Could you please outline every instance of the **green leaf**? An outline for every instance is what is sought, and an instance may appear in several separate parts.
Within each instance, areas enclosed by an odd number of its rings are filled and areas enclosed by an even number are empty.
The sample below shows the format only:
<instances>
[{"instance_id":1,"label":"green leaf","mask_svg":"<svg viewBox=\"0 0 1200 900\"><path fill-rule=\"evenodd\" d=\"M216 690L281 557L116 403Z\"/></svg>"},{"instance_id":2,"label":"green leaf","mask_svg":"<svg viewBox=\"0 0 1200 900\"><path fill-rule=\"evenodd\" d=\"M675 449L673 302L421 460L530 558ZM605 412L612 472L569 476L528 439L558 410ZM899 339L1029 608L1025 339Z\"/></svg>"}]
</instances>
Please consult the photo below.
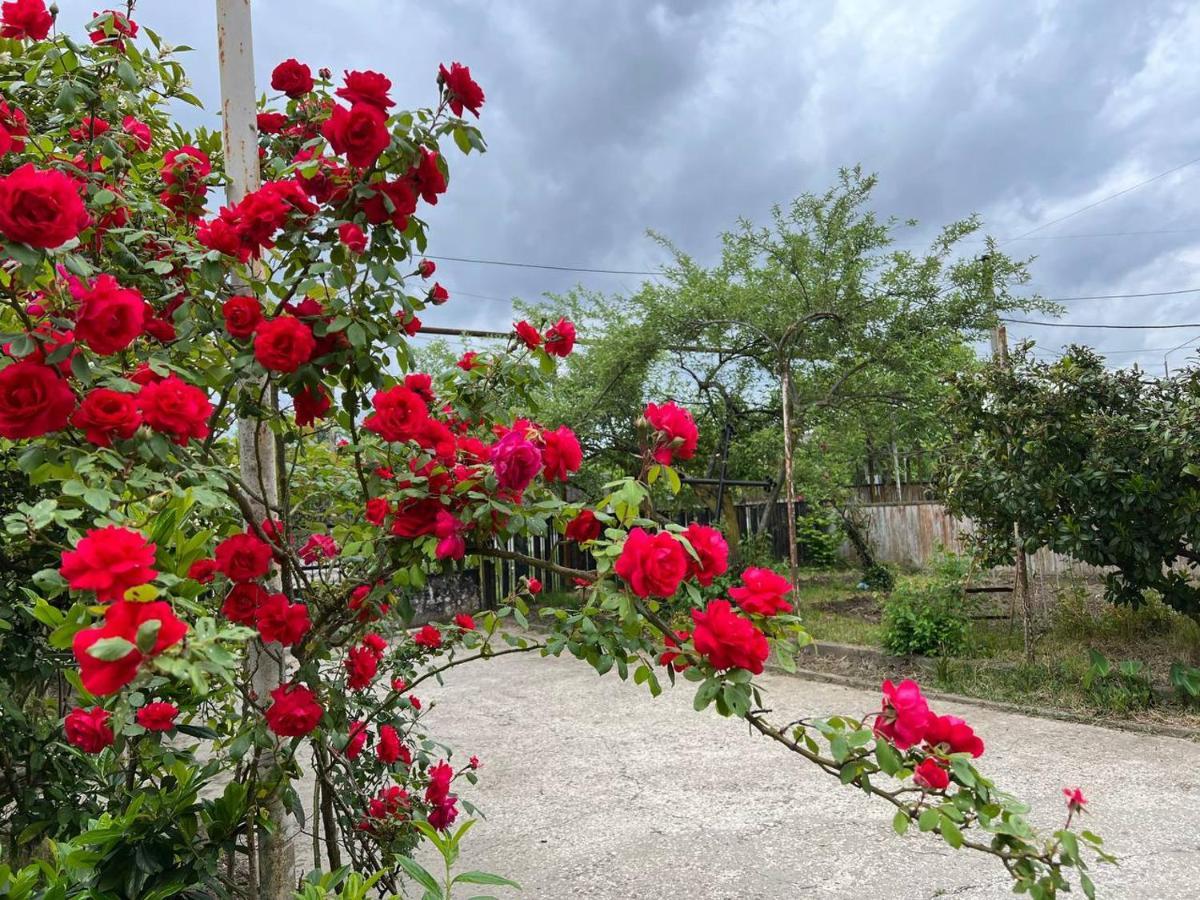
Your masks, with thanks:
<instances>
[{"instance_id":1,"label":"green leaf","mask_svg":"<svg viewBox=\"0 0 1200 900\"><path fill-rule=\"evenodd\" d=\"M435 877L414 860L409 857L401 855L395 858L395 862L415 881L434 897L439 898L443 897L441 889Z\"/></svg>"},{"instance_id":2,"label":"green leaf","mask_svg":"<svg viewBox=\"0 0 1200 900\"><path fill-rule=\"evenodd\" d=\"M96 489L87 489L83 496L84 501L90 506L100 512L105 512L109 509L111 497L108 492Z\"/></svg>"},{"instance_id":3,"label":"green leaf","mask_svg":"<svg viewBox=\"0 0 1200 900\"><path fill-rule=\"evenodd\" d=\"M963 843L963 837L959 827L948 818L943 818L940 825L940 831L944 839L948 845L955 849L959 849Z\"/></svg>"},{"instance_id":4,"label":"green leaf","mask_svg":"<svg viewBox=\"0 0 1200 900\"><path fill-rule=\"evenodd\" d=\"M141 653L148 654L152 651L157 641L162 624L160 619L151 619L140 624L136 636L136 646Z\"/></svg>"},{"instance_id":5,"label":"green leaf","mask_svg":"<svg viewBox=\"0 0 1200 900\"><path fill-rule=\"evenodd\" d=\"M452 881L453 884L462 883L511 887L520 890L520 885L516 882L495 874L478 871L467 871L455 876Z\"/></svg>"},{"instance_id":6,"label":"green leaf","mask_svg":"<svg viewBox=\"0 0 1200 900\"><path fill-rule=\"evenodd\" d=\"M894 831L899 835L903 835L907 832L910 822L910 818L908 814L905 810L898 810L893 818L892 825Z\"/></svg>"},{"instance_id":7,"label":"green leaf","mask_svg":"<svg viewBox=\"0 0 1200 900\"><path fill-rule=\"evenodd\" d=\"M921 832L928 832L932 831L937 827L941 817L938 810L929 808L922 811L918 819L918 827Z\"/></svg>"},{"instance_id":8,"label":"green leaf","mask_svg":"<svg viewBox=\"0 0 1200 900\"><path fill-rule=\"evenodd\" d=\"M108 663L122 659L135 650L135 646L123 637L109 637L100 639L86 650L88 656Z\"/></svg>"},{"instance_id":9,"label":"green leaf","mask_svg":"<svg viewBox=\"0 0 1200 900\"><path fill-rule=\"evenodd\" d=\"M885 739L879 738L876 742L876 757L881 770L889 776L897 774L902 764L900 754Z\"/></svg>"}]
</instances>

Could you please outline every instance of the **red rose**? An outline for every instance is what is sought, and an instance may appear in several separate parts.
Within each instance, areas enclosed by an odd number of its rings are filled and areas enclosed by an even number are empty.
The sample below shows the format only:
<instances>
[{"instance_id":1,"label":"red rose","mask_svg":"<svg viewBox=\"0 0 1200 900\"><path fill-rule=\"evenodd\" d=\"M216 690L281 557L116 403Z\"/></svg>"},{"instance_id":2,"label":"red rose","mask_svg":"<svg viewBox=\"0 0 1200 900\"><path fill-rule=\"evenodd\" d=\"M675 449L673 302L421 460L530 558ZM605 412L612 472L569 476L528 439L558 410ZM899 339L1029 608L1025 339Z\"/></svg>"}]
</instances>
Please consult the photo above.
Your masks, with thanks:
<instances>
[{"instance_id":1,"label":"red rose","mask_svg":"<svg viewBox=\"0 0 1200 900\"><path fill-rule=\"evenodd\" d=\"M542 434L542 456L545 466L544 478L548 481L567 481L569 474L578 470L582 463L582 452L576 436L569 427L564 425L552 431L547 431Z\"/></svg>"},{"instance_id":2,"label":"red rose","mask_svg":"<svg viewBox=\"0 0 1200 900\"><path fill-rule=\"evenodd\" d=\"M742 585L729 589L729 596L747 613L769 616L793 611L793 605L784 599L794 588L787 579L770 569L753 567L745 570L742 575Z\"/></svg>"},{"instance_id":3,"label":"red rose","mask_svg":"<svg viewBox=\"0 0 1200 900\"><path fill-rule=\"evenodd\" d=\"M435 520L434 534L441 539L436 546L435 554L437 559L448 559L461 560L466 553L466 542L461 533L468 527L447 510L443 508L438 510Z\"/></svg>"},{"instance_id":4,"label":"red rose","mask_svg":"<svg viewBox=\"0 0 1200 900\"><path fill-rule=\"evenodd\" d=\"M628 583L633 593L642 598L650 596L669 597L675 593L688 572L688 556L681 543L668 532L663 531L652 536L640 527L630 531L614 567L615 572Z\"/></svg>"},{"instance_id":5,"label":"red rose","mask_svg":"<svg viewBox=\"0 0 1200 900\"><path fill-rule=\"evenodd\" d=\"M0 37L21 40L25 39L42 40L46 38L53 23L53 17L48 11L43 0L13 0L2 3L2 28L0 28Z\"/></svg>"},{"instance_id":6,"label":"red rose","mask_svg":"<svg viewBox=\"0 0 1200 900\"><path fill-rule=\"evenodd\" d=\"M213 410L204 391L184 381L175 375L144 384L136 398L145 423L154 430L171 436L174 442L183 447L190 438L203 439L209 435L208 419Z\"/></svg>"},{"instance_id":7,"label":"red rose","mask_svg":"<svg viewBox=\"0 0 1200 900\"><path fill-rule=\"evenodd\" d=\"M399 442L406 441L416 436L422 423L428 418L428 408L418 394L407 387L397 386L376 393L372 400L375 411L364 420L364 427L381 437L384 441Z\"/></svg>"},{"instance_id":8,"label":"red rose","mask_svg":"<svg viewBox=\"0 0 1200 900\"><path fill-rule=\"evenodd\" d=\"M99 706L95 706L90 711L79 707L74 708L64 720L64 729L67 741L87 753L97 754L114 742L114 734L109 724L111 713Z\"/></svg>"},{"instance_id":9,"label":"red rose","mask_svg":"<svg viewBox=\"0 0 1200 900\"><path fill-rule=\"evenodd\" d=\"M366 237L361 227L351 221L339 225L338 232L339 240L351 252L355 254L362 254L367 248Z\"/></svg>"},{"instance_id":10,"label":"red rose","mask_svg":"<svg viewBox=\"0 0 1200 900\"><path fill-rule=\"evenodd\" d=\"M441 633L434 625L425 625L413 636L414 644L432 649L436 649L441 647L443 641Z\"/></svg>"},{"instance_id":11,"label":"red rose","mask_svg":"<svg viewBox=\"0 0 1200 900\"><path fill-rule=\"evenodd\" d=\"M71 418L71 423L85 432L85 439L99 447L110 447L114 438L127 439L133 436L142 421L137 409L136 398L132 395L105 388L96 388L87 394Z\"/></svg>"},{"instance_id":12,"label":"red rose","mask_svg":"<svg viewBox=\"0 0 1200 900\"><path fill-rule=\"evenodd\" d=\"M393 535L410 539L434 533L437 513L441 508L441 504L433 497L423 499L410 499L402 501L397 505L393 513L390 531Z\"/></svg>"},{"instance_id":13,"label":"red rose","mask_svg":"<svg viewBox=\"0 0 1200 900\"><path fill-rule=\"evenodd\" d=\"M0 157L10 152L20 153L25 149L25 143L24 138L28 137L27 117L23 110L15 106L10 106L7 101L0 100Z\"/></svg>"},{"instance_id":14,"label":"red rose","mask_svg":"<svg viewBox=\"0 0 1200 900\"><path fill-rule=\"evenodd\" d=\"M524 320L514 325L515 333L525 346L530 349L536 349L542 343L542 336L534 326L527 321Z\"/></svg>"},{"instance_id":15,"label":"red rose","mask_svg":"<svg viewBox=\"0 0 1200 900\"><path fill-rule=\"evenodd\" d=\"M379 728L379 741L376 747L376 757L387 766L393 764L405 754L405 749L394 726L386 724ZM411 762L411 757L405 760L406 765Z\"/></svg>"},{"instance_id":16,"label":"red rose","mask_svg":"<svg viewBox=\"0 0 1200 900\"><path fill-rule=\"evenodd\" d=\"M64 429L75 406L76 399L67 382L61 377L56 369L31 359L26 359L9 365L0 371L0 436L12 440L35 437Z\"/></svg>"},{"instance_id":17,"label":"red rose","mask_svg":"<svg viewBox=\"0 0 1200 900\"><path fill-rule=\"evenodd\" d=\"M136 715L136 722L148 731L161 732L170 731L175 725L175 718L179 715L179 710L175 705L168 702L159 701L150 703L138 709Z\"/></svg>"},{"instance_id":18,"label":"red rose","mask_svg":"<svg viewBox=\"0 0 1200 900\"><path fill-rule=\"evenodd\" d=\"M214 559L203 558L193 562L189 567L187 577L202 584L208 584L213 581L217 569L217 565Z\"/></svg>"},{"instance_id":19,"label":"red rose","mask_svg":"<svg viewBox=\"0 0 1200 900\"><path fill-rule=\"evenodd\" d=\"M418 265L418 272L422 278L429 278L436 272L436 265L433 261L426 259L422 259Z\"/></svg>"},{"instance_id":20,"label":"red rose","mask_svg":"<svg viewBox=\"0 0 1200 900\"><path fill-rule=\"evenodd\" d=\"M687 410L671 402L660 405L650 403L645 407L644 418L655 431L652 448L655 460L663 465L671 465L676 458L686 460L693 456L697 447L699 434L693 418Z\"/></svg>"},{"instance_id":21,"label":"red rose","mask_svg":"<svg viewBox=\"0 0 1200 900\"><path fill-rule=\"evenodd\" d=\"M414 336L419 333L422 326L422 320L409 310L398 314L401 326L406 335L410 337Z\"/></svg>"},{"instance_id":22,"label":"red rose","mask_svg":"<svg viewBox=\"0 0 1200 900\"><path fill-rule=\"evenodd\" d=\"M681 672L687 669L690 664L685 661L677 661L681 658L680 648L691 636L691 632L683 630L676 630L673 636L664 636L664 651L658 656L658 664L665 666L669 665L677 672Z\"/></svg>"},{"instance_id":23,"label":"red rose","mask_svg":"<svg viewBox=\"0 0 1200 900\"><path fill-rule=\"evenodd\" d=\"M241 625L255 626L258 609L268 599L268 594L265 589L255 582L242 582L234 585L225 599L222 606L222 613L231 621Z\"/></svg>"},{"instance_id":24,"label":"red rose","mask_svg":"<svg viewBox=\"0 0 1200 900\"><path fill-rule=\"evenodd\" d=\"M225 330L233 337L243 339L251 337L263 318L261 303L255 296L234 296L225 301L222 306Z\"/></svg>"},{"instance_id":25,"label":"red rose","mask_svg":"<svg viewBox=\"0 0 1200 900\"><path fill-rule=\"evenodd\" d=\"M423 400L427 403L432 403L435 399L432 388L432 377L427 373L416 372L405 375L404 386L415 393Z\"/></svg>"},{"instance_id":26,"label":"red rose","mask_svg":"<svg viewBox=\"0 0 1200 900\"><path fill-rule=\"evenodd\" d=\"M349 729L348 740L342 752L349 759L355 759L359 756L369 737L369 732L365 724L357 720L352 722Z\"/></svg>"},{"instance_id":27,"label":"red rose","mask_svg":"<svg viewBox=\"0 0 1200 900\"><path fill-rule=\"evenodd\" d=\"M332 113L322 127L322 133L335 153L345 156L348 163L352 166L367 168L373 165L383 151L390 145L391 135L387 127L387 116L380 108L368 103L357 103L349 108L335 104Z\"/></svg>"},{"instance_id":28,"label":"red rose","mask_svg":"<svg viewBox=\"0 0 1200 900\"><path fill-rule=\"evenodd\" d=\"M302 737L312 732L317 726L324 712L313 691L302 685L294 684L280 685L271 692L272 703L265 713L267 724L271 731L282 737Z\"/></svg>"},{"instance_id":29,"label":"red rose","mask_svg":"<svg viewBox=\"0 0 1200 900\"><path fill-rule=\"evenodd\" d=\"M432 205L436 205L438 201L438 195L445 192L447 188L446 178L438 164L439 154L423 146L420 149L420 159L417 165L410 169L407 176L417 194L426 202Z\"/></svg>"},{"instance_id":30,"label":"red rose","mask_svg":"<svg viewBox=\"0 0 1200 900\"><path fill-rule=\"evenodd\" d=\"M545 337L544 350L550 355L564 358L570 354L576 341L576 330L573 323L565 319L561 319L547 330Z\"/></svg>"},{"instance_id":31,"label":"red rose","mask_svg":"<svg viewBox=\"0 0 1200 900\"><path fill-rule=\"evenodd\" d=\"M435 765L430 767L428 771L429 782L426 789L425 798L427 802L436 804L448 798L454 774L453 769L444 761L440 761Z\"/></svg>"},{"instance_id":32,"label":"red rose","mask_svg":"<svg viewBox=\"0 0 1200 900\"><path fill-rule=\"evenodd\" d=\"M293 372L311 359L316 348L316 342L309 327L294 316L284 315L263 322L258 326L254 340L254 354L259 363L269 371Z\"/></svg>"},{"instance_id":33,"label":"red rose","mask_svg":"<svg viewBox=\"0 0 1200 900\"><path fill-rule=\"evenodd\" d=\"M107 607L103 626L83 629L75 634L72 645L74 654L80 667L80 679L90 693L100 696L116 693L135 678L140 665L145 659L159 654L182 640L188 631L188 625L176 617L168 602L156 601L147 603L119 600ZM154 644L145 655L136 645L143 626L151 622L158 622ZM122 654L120 646L98 649L97 643L120 638L128 647Z\"/></svg>"},{"instance_id":34,"label":"red rose","mask_svg":"<svg viewBox=\"0 0 1200 900\"><path fill-rule=\"evenodd\" d=\"M69 130L70 137L77 142L85 143L93 140L111 130L111 125L105 120L85 115L81 120L80 125Z\"/></svg>"},{"instance_id":35,"label":"red rose","mask_svg":"<svg viewBox=\"0 0 1200 900\"><path fill-rule=\"evenodd\" d=\"M347 686L352 690L362 690L368 688L377 674L379 657L368 648L363 646L356 646L350 648L344 661L344 665L347 671Z\"/></svg>"},{"instance_id":36,"label":"red rose","mask_svg":"<svg viewBox=\"0 0 1200 900\"><path fill-rule=\"evenodd\" d=\"M98 354L110 355L126 348L145 330L147 304L137 289L123 288L110 274L99 275L89 286L74 280L71 285L71 293L79 304L75 321L75 335L77 340L85 344Z\"/></svg>"},{"instance_id":37,"label":"red rose","mask_svg":"<svg viewBox=\"0 0 1200 900\"><path fill-rule=\"evenodd\" d=\"M285 114L274 112L259 112L256 117L256 125L257 131L261 134L276 134L281 132L287 126L288 118Z\"/></svg>"},{"instance_id":38,"label":"red rose","mask_svg":"<svg viewBox=\"0 0 1200 900\"><path fill-rule=\"evenodd\" d=\"M253 533L239 533L227 538L217 545L215 552L217 570L233 581L252 581L267 574L273 555L272 548Z\"/></svg>"},{"instance_id":39,"label":"red rose","mask_svg":"<svg viewBox=\"0 0 1200 900\"><path fill-rule=\"evenodd\" d=\"M186 145L167 151L164 155L160 176L168 186L180 186L191 190L211 173L211 160L204 152L191 145Z\"/></svg>"},{"instance_id":40,"label":"red rose","mask_svg":"<svg viewBox=\"0 0 1200 900\"><path fill-rule=\"evenodd\" d=\"M314 387L305 387L296 392L293 399L296 427L305 427L311 425L314 421L326 417L331 407L331 398L322 385L318 384Z\"/></svg>"},{"instance_id":41,"label":"red rose","mask_svg":"<svg viewBox=\"0 0 1200 900\"><path fill-rule=\"evenodd\" d=\"M965 721L953 716L933 716L930 720L923 739L934 752L943 755L955 753L970 753L972 757L980 757L984 751L984 744Z\"/></svg>"},{"instance_id":42,"label":"red rose","mask_svg":"<svg viewBox=\"0 0 1200 900\"><path fill-rule=\"evenodd\" d=\"M949 784L949 774L934 758L926 758L915 769L913 775L914 783L926 789L936 791L945 789Z\"/></svg>"},{"instance_id":43,"label":"red rose","mask_svg":"<svg viewBox=\"0 0 1200 900\"><path fill-rule=\"evenodd\" d=\"M460 613L454 616L454 624L465 631L474 631L477 626L475 621L471 615L464 613Z\"/></svg>"},{"instance_id":44,"label":"red rose","mask_svg":"<svg viewBox=\"0 0 1200 900\"><path fill-rule=\"evenodd\" d=\"M727 600L712 600L703 611L692 610L694 647L715 669L722 670L736 668L746 669L753 674L761 674L770 650L766 637L752 622L735 614Z\"/></svg>"},{"instance_id":45,"label":"red rose","mask_svg":"<svg viewBox=\"0 0 1200 900\"><path fill-rule=\"evenodd\" d=\"M128 589L151 582L158 574L154 568L156 545L148 542L140 532L110 524L103 528L90 530L71 550L62 552L60 572L72 590L94 591L99 601L104 602L121 600Z\"/></svg>"},{"instance_id":46,"label":"red rose","mask_svg":"<svg viewBox=\"0 0 1200 900\"><path fill-rule=\"evenodd\" d=\"M448 71L443 63L439 68L439 82L445 86L449 106L456 116L462 117L464 108L470 111L478 118L480 109L484 102L484 92L471 77L469 68L454 61Z\"/></svg>"},{"instance_id":47,"label":"red rose","mask_svg":"<svg viewBox=\"0 0 1200 900\"><path fill-rule=\"evenodd\" d=\"M273 89L281 92L294 99L312 91L314 86L314 82L310 67L297 61L293 58L289 58L277 65L272 72L270 84Z\"/></svg>"},{"instance_id":48,"label":"red rose","mask_svg":"<svg viewBox=\"0 0 1200 900\"><path fill-rule=\"evenodd\" d=\"M904 750L921 742L924 738L933 716L919 687L914 681L907 679L895 686L891 680L884 681L881 688L884 695L882 709L875 721L874 732L894 743L897 748Z\"/></svg>"},{"instance_id":49,"label":"red rose","mask_svg":"<svg viewBox=\"0 0 1200 900\"><path fill-rule=\"evenodd\" d=\"M543 467L542 454L537 447L516 430L510 431L491 447L490 457L500 489L519 492L524 490Z\"/></svg>"},{"instance_id":50,"label":"red rose","mask_svg":"<svg viewBox=\"0 0 1200 900\"><path fill-rule=\"evenodd\" d=\"M386 653L388 646L386 640L378 634L373 632L368 632L363 639L363 646L370 650L378 658L382 659Z\"/></svg>"},{"instance_id":51,"label":"red rose","mask_svg":"<svg viewBox=\"0 0 1200 900\"><path fill-rule=\"evenodd\" d=\"M383 525L390 511L390 504L387 498L383 497L376 497L367 501L365 511L365 518L370 523L379 526Z\"/></svg>"},{"instance_id":52,"label":"red rose","mask_svg":"<svg viewBox=\"0 0 1200 900\"><path fill-rule=\"evenodd\" d=\"M1087 802L1080 788L1063 788L1062 792L1065 797L1069 812L1073 815L1084 811L1084 807Z\"/></svg>"},{"instance_id":53,"label":"red rose","mask_svg":"<svg viewBox=\"0 0 1200 900\"><path fill-rule=\"evenodd\" d=\"M366 103L385 111L395 104L388 94L392 84L386 76L373 71L345 71L345 85L334 93L349 104Z\"/></svg>"},{"instance_id":54,"label":"red rose","mask_svg":"<svg viewBox=\"0 0 1200 900\"><path fill-rule=\"evenodd\" d=\"M541 593L543 589L542 581L534 577L529 577L527 580L527 586L528 590L531 595L537 595Z\"/></svg>"},{"instance_id":55,"label":"red rose","mask_svg":"<svg viewBox=\"0 0 1200 900\"><path fill-rule=\"evenodd\" d=\"M276 593L268 596L256 609L255 623L264 643L276 642L284 646L291 646L299 642L310 629L311 625L307 606L302 603L290 603L284 594Z\"/></svg>"},{"instance_id":56,"label":"red rose","mask_svg":"<svg viewBox=\"0 0 1200 900\"><path fill-rule=\"evenodd\" d=\"M449 294L446 288L436 282L430 290L427 297L428 301L433 305L442 305L449 300Z\"/></svg>"},{"instance_id":57,"label":"red rose","mask_svg":"<svg viewBox=\"0 0 1200 900\"><path fill-rule=\"evenodd\" d=\"M314 563L321 559L331 559L336 558L340 551L334 539L329 534L311 534L299 551L300 558L307 563Z\"/></svg>"},{"instance_id":58,"label":"red rose","mask_svg":"<svg viewBox=\"0 0 1200 900\"><path fill-rule=\"evenodd\" d=\"M134 145L138 150L143 152L149 149L152 143L152 133L150 127L145 123L140 121L131 115L126 115L122 121L122 128L124 132L133 138Z\"/></svg>"},{"instance_id":59,"label":"red rose","mask_svg":"<svg viewBox=\"0 0 1200 900\"><path fill-rule=\"evenodd\" d=\"M478 356L478 351L465 351L455 365L462 370L468 372L477 367L476 360Z\"/></svg>"},{"instance_id":60,"label":"red rose","mask_svg":"<svg viewBox=\"0 0 1200 900\"><path fill-rule=\"evenodd\" d=\"M32 164L27 164L0 178L0 232L10 240L43 249L57 247L76 237L89 224L90 218L80 196L80 186L76 181L58 171L36 169Z\"/></svg>"},{"instance_id":61,"label":"red rose","mask_svg":"<svg viewBox=\"0 0 1200 900\"><path fill-rule=\"evenodd\" d=\"M709 526L693 523L684 530L682 537L688 541L696 555L696 559L688 555L689 575L693 577L703 586L710 586L715 578L725 573L728 568L728 545L720 531Z\"/></svg>"},{"instance_id":62,"label":"red rose","mask_svg":"<svg viewBox=\"0 0 1200 900\"><path fill-rule=\"evenodd\" d=\"M379 225L389 222L398 230L402 231L408 227L408 217L416 211L417 196L408 182L401 180L372 183L373 194L360 202L360 207L370 225Z\"/></svg>"},{"instance_id":63,"label":"red rose","mask_svg":"<svg viewBox=\"0 0 1200 900\"><path fill-rule=\"evenodd\" d=\"M603 525L596 517L593 511L589 509L584 509L566 525L564 535L565 539L583 543L597 539L603 530Z\"/></svg>"},{"instance_id":64,"label":"red rose","mask_svg":"<svg viewBox=\"0 0 1200 900\"><path fill-rule=\"evenodd\" d=\"M123 13L112 10L105 10L99 27L88 34L92 44L106 44L113 45L116 50L124 50L124 37L136 38L139 28L138 24ZM93 18L98 18L101 14L96 14Z\"/></svg>"}]
</instances>

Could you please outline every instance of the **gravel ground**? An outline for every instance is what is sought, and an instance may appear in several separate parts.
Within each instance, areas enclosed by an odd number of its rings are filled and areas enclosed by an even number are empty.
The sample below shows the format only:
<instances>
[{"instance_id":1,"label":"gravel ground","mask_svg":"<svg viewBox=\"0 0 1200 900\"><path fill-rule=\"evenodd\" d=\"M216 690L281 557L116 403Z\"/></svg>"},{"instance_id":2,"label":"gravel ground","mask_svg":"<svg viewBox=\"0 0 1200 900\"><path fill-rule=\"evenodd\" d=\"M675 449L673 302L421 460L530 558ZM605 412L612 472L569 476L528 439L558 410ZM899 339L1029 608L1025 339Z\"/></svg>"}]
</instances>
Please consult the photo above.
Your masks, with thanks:
<instances>
[{"instance_id":1,"label":"gravel ground","mask_svg":"<svg viewBox=\"0 0 1200 900\"><path fill-rule=\"evenodd\" d=\"M433 734L466 755L478 754L484 762L479 786L461 791L487 814L464 843L462 866L506 875L522 884L522 893L486 888L504 897L613 900L675 897L690 900L770 900L777 898L988 898L1012 896L1003 868L993 857L951 849L913 829L903 839L891 832L891 807L838 784L801 759L711 711L693 712L689 683L656 698L612 675L602 678L574 659L543 659L530 653L455 669L444 686L421 690L422 700L435 702L427 720ZM938 706L938 711L968 718L988 744L982 767L1001 785L1034 805L1034 824L1053 829L1064 818L1062 787L1079 785L1090 799L1085 826L1101 834L1122 865L1093 870L1098 897L1167 899L1200 897L1200 745L1173 738L1133 734L982 709ZM861 714L878 706L877 694L780 675L763 676L772 707L784 715Z\"/></svg>"}]
</instances>

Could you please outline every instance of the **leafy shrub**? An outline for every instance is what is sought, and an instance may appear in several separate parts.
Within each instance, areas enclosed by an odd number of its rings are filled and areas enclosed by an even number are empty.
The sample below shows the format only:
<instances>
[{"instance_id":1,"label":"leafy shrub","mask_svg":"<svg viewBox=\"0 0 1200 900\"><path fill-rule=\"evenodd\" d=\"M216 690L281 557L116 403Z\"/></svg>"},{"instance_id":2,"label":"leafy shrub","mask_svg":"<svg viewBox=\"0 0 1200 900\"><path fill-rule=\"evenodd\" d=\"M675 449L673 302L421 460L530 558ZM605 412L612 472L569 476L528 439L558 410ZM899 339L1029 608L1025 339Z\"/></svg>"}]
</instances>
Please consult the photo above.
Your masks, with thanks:
<instances>
[{"instance_id":1,"label":"leafy shrub","mask_svg":"<svg viewBox=\"0 0 1200 900\"><path fill-rule=\"evenodd\" d=\"M834 567L839 561L839 551L843 538L842 530L836 516L826 509L818 508L797 519L796 529L798 554L804 564L822 568Z\"/></svg>"},{"instance_id":2,"label":"leafy shrub","mask_svg":"<svg viewBox=\"0 0 1200 900\"><path fill-rule=\"evenodd\" d=\"M903 655L953 656L962 654L968 647L969 621L963 583L925 577L908 579L898 584L883 604L883 646L890 652Z\"/></svg>"},{"instance_id":3,"label":"leafy shrub","mask_svg":"<svg viewBox=\"0 0 1200 900\"><path fill-rule=\"evenodd\" d=\"M1121 662L1114 668L1106 657L1093 649L1089 651L1090 664L1083 676L1083 685L1089 696L1098 706L1117 712L1127 712L1131 710L1149 708L1153 702L1153 687L1145 672L1145 666L1141 661L1129 659Z\"/></svg>"}]
</instances>

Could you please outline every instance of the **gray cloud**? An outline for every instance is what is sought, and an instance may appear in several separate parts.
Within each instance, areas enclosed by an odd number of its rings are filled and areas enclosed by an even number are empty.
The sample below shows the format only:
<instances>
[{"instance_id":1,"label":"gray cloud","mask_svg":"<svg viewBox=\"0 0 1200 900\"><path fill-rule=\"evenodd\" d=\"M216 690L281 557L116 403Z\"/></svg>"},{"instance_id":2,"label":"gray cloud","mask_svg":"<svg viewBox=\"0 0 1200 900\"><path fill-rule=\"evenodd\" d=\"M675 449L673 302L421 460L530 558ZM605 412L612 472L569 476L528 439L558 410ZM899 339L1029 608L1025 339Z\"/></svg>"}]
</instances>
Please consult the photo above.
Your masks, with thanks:
<instances>
[{"instance_id":1,"label":"gray cloud","mask_svg":"<svg viewBox=\"0 0 1200 900\"><path fill-rule=\"evenodd\" d=\"M650 3L634 0L401 3L378 0L258 0L254 6L258 79L265 86L272 65L288 55L335 69L373 67L390 75L399 101L416 107L432 100L437 63L457 59L467 64L488 93L482 123L491 150L483 158L454 159L452 190L430 214L436 254L629 269L654 268L663 256L642 234L652 226L704 260L714 257L718 234L740 215L762 218L771 204L829 184L838 166L860 162L880 174L879 211L922 220L921 238L945 222L977 210L997 237L1009 237L1200 155L1196 92L1200 79L1200 7L1175 2L1042 2L810 3L799 0L711 0ZM1034 285L1049 297L1199 288L1200 231L1120 237L1063 238L1071 234L1200 228L1199 164L1005 247L1009 252L1034 255ZM503 328L511 319L507 303L468 295L531 298L581 281L591 287L624 291L638 279L444 263L439 276L458 296L430 322ZM142 1L136 17L174 42L195 46L191 67L199 95L215 110L217 94L213 8L210 2ZM1071 321L1121 323L1200 321L1195 295L1069 304ZM1014 337L1033 335L1048 351L1076 340L1115 350L1173 346L1200 332L1089 331L1012 326ZM59 0L64 24L80 23L96 8L89 2ZM1112 355L1118 365L1138 360L1158 371L1162 352Z\"/></svg>"}]
</instances>

